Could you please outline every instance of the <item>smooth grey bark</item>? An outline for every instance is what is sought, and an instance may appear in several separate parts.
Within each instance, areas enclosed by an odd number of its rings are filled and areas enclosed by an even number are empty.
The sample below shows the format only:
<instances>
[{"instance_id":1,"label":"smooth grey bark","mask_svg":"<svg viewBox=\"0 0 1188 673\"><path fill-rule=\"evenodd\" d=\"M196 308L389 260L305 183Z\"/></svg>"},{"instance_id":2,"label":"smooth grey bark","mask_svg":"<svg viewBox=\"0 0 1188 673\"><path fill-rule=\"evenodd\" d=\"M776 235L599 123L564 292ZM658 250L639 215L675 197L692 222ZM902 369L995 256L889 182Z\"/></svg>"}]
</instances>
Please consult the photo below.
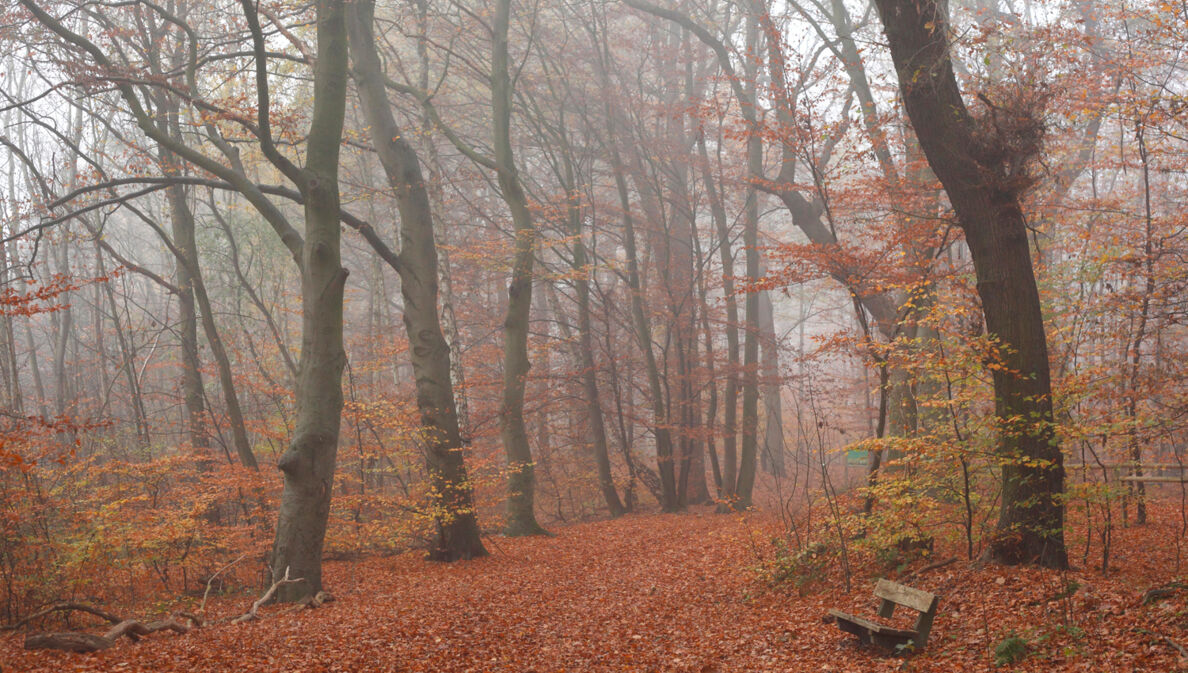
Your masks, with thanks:
<instances>
[{"instance_id":1,"label":"smooth grey bark","mask_svg":"<svg viewBox=\"0 0 1188 673\"><path fill-rule=\"evenodd\" d=\"M198 325L201 325L214 359L232 434L232 442L241 464L254 471L258 470L258 462L252 450L236 388L230 360L217 327L199 261L196 220L189 202L189 190L184 184L174 184L167 188L166 197L170 210L172 239L156 224L148 222L173 254L175 259L175 284L179 301L182 356L182 383L192 447L206 449L211 446L206 424L205 393L199 353ZM177 138L182 136L179 102L165 91L159 91L156 96L158 109L161 115L157 122L161 133ZM166 144L158 142L158 158L165 174L184 170L176 155ZM163 66L159 62L160 54L152 50L151 59L158 72Z\"/></svg>"},{"instance_id":2,"label":"smooth grey bark","mask_svg":"<svg viewBox=\"0 0 1188 673\"><path fill-rule=\"evenodd\" d=\"M745 295L743 353L741 436L738 480L736 488L737 507L743 510L751 506L757 467L759 383L758 379L759 351L759 293L753 289ZM751 124L747 140L748 173L752 184L748 186L744 208L744 225L743 244L745 248L745 276L753 284L759 279L760 265L758 246L758 227L759 213L758 192L754 184L763 175L762 143L752 111L748 120ZM749 53L760 53L759 17L752 15L747 18L747 42ZM751 88L750 99L755 100L757 64L753 59L748 59L745 71Z\"/></svg>"},{"instance_id":3,"label":"smooth grey bark","mask_svg":"<svg viewBox=\"0 0 1188 673\"><path fill-rule=\"evenodd\" d=\"M37 21L92 60L100 73L111 73L111 82L142 132L186 161L226 181L257 209L289 250L302 272L303 346L296 389L297 407L296 430L291 445L278 462L285 481L271 563L274 578L299 577L305 582L284 585L277 594L280 600L295 600L321 590L321 555L328 516L343 401L341 380L345 361L342 334L342 299L347 271L341 267L339 221L341 217L337 179L338 161L345 110L347 46L343 0L319 0L316 7L319 54L315 68L313 116L306 146L306 167L300 168L282 155L274 144L271 127L265 39L252 0L240 0L253 41L256 71L257 117L253 132L265 157L296 185L305 211L306 241L258 185L243 172L237 153L212 130L207 138L219 148L232 165L223 164L159 128L132 83L119 74L123 70L90 39L71 30L32 0L19 0ZM191 34L185 75L192 95L198 95L196 36Z\"/></svg>"},{"instance_id":4,"label":"smooth grey bark","mask_svg":"<svg viewBox=\"0 0 1188 673\"><path fill-rule=\"evenodd\" d=\"M188 191L185 185L177 184L166 188L166 200L169 207L173 244L176 248L174 280L179 309L179 331L181 354L181 374L180 379L190 444L193 448L207 450L210 446L210 436L207 430L205 396L198 339L198 320L193 277L198 268L198 256L195 221L188 203ZM164 132L174 131L178 125L178 111L176 103L168 100L166 92L160 92L157 98L158 107L165 113L157 122ZM178 165L177 158L166 148L158 144L158 160L164 170L175 170Z\"/></svg>"},{"instance_id":5,"label":"smooth grey bark","mask_svg":"<svg viewBox=\"0 0 1188 673\"><path fill-rule=\"evenodd\" d=\"M414 375L436 531L429 555L432 560L449 561L485 556L487 552L482 543L474 505L473 493L465 464L451 372L450 351L443 334L438 307L438 275L434 223L428 191L417 154L394 119L387 96L374 34L374 0L357 0L349 12L351 47L358 92L380 162L397 201L401 222L401 247L398 268L404 305L403 316Z\"/></svg>"},{"instance_id":6,"label":"smooth grey bark","mask_svg":"<svg viewBox=\"0 0 1188 673\"><path fill-rule=\"evenodd\" d=\"M205 401L198 342L198 319L190 267L196 267L197 247L192 215L188 220L181 211L188 210L186 188L181 185L174 185L166 190L166 197L171 209L172 236L178 248L186 258L175 260L174 284L178 288L179 322L178 327L181 351L181 374L180 379L190 445L195 448L207 449L210 445L210 437L207 431ZM169 162L169 156L162 156L163 162Z\"/></svg>"},{"instance_id":7,"label":"smooth grey bark","mask_svg":"<svg viewBox=\"0 0 1188 673\"><path fill-rule=\"evenodd\" d=\"M253 451L247 434L245 421L235 384L231 362L216 324L212 306L198 262L198 258L194 256L191 278L194 295L200 311L202 326L216 366L232 433L232 438L237 457L242 465L254 471L258 470L258 462Z\"/></svg>"},{"instance_id":8,"label":"smooth grey bark","mask_svg":"<svg viewBox=\"0 0 1188 673\"><path fill-rule=\"evenodd\" d=\"M305 239L301 251L302 345L296 390L297 404L296 425L292 443L277 463L285 478L271 563L274 582L285 576L303 578L306 582L281 586L278 599L291 602L322 590L322 551L329 514L343 403L342 378L346 360L343 342L343 292L348 271L341 266L340 242L338 168L345 109L348 55L345 0L318 0L316 7L318 56L314 71L313 113L306 148L306 165L292 176L305 201ZM260 53L263 49L254 8L244 0L244 11L250 23L256 21L257 76L267 91L265 64Z\"/></svg>"},{"instance_id":9,"label":"smooth grey bark","mask_svg":"<svg viewBox=\"0 0 1188 673\"><path fill-rule=\"evenodd\" d=\"M205 419L205 393L200 368L197 328L199 321L215 361L236 454L241 464L254 471L258 470L258 462L251 447L234 379L231 363L214 318L213 310L201 270L196 239L196 221L188 200L188 190L182 185L173 185L166 190L171 212L172 242L158 228L158 233L174 255L176 262L175 278L181 310L183 363L183 394L186 400L192 447L207 448L211 445ZM177 158L166 148L160 147L162 164L173 165ZM181 135L175 110L171 110L174 133Z\"/></svg>"},{"instance_id":10,"label":"smooth grey bark","mask_svg":"<svg viewBox=\"0 0 1188 673\"><path fill-rule=\"evenodd\" d=\"M498 183L504 200L511 212L515 236L513 265L508 291L508 305L504 325L504 360L502 404L500 410L501 435L508 463L508 492L506 534L514 536L547 533L535 518L535 469L524 420L525 386L530 367L527 346L532 298L533 270L537 234L515 163L510 134L512 84L509 69L508 38L512 0L497 0L493 23L491 84L493 115L492 120L494 160Z\"/></svg>"},{"instance_id":11,"label":"smooth grey bark","mask_svg":"<svg viewBox=\"0 0 1188 673\"><path fill-rule=\"evenodd\" d=\"M739 314L734 286L734 256L730 231L723 197L714 181L710 167L710 162L704 136L699 136L697 145L703 167L702 176L718 238L718 247L723 279L723 289L726 313L726 352L727 360L723 398L723 459L720 471L720 499L724 501L721 511L730 511L729 503L735 499L737 479L737 414L738 382L741 371L740 366ZM710 346L707 323L707 351Z\"/></svg>"},{"instance_id":12,"label":"smooth grey bark","mask_svg":"<svg viewBox=\"0 0 1188 673\"><path fill-rule=\"evenodd\" d=\"M653 411L653 433L655 440L660 486L661 509L669 513L678 510L673 441L656 357L653 349L651 324L644 310L643 291L641 284L637 240L624 168L620 159L612 125L608 129L616 187L619 197L624 229L623 244L627 259L627 282L630 295L630 310L636 338L644 358L644 364Z\"/></svg>"},{"instance_id":13,"label":"smooth grey bark","mask_svg":"<svg viewBox=\"0 0 1188 673\"><path fill-rule=\"evenodd\" d=\"M573 239L573 268L576 274L574 284L577 300L578 361L581 368L581 377L587 412L587 419L597 471L600 491L612 517L622 516L627 511L619 497L612 474L606 430L597 380L598 368L594 357L593 334L591 317L590 280L591 268L582 229L584 215L581 204L581 197L568 144L566 142L563 157L565 186L569 196L567 200L567 218Z\"/></svg>"},{"instance_id":14,"label":"smooth grey bark","mask_svg":"<svg viewBox=\"0 0 1188 673\"><path fill-rule=\"evenodd\" d=\"M782 413L781 384L779 361L779 342L775 333L774 310L769 291L763 289L759 294L759 319L763 408L764 406L764 430L761 457L761 465L771 474L783 477L785 452Z\"/></svg>"}]
</instances>

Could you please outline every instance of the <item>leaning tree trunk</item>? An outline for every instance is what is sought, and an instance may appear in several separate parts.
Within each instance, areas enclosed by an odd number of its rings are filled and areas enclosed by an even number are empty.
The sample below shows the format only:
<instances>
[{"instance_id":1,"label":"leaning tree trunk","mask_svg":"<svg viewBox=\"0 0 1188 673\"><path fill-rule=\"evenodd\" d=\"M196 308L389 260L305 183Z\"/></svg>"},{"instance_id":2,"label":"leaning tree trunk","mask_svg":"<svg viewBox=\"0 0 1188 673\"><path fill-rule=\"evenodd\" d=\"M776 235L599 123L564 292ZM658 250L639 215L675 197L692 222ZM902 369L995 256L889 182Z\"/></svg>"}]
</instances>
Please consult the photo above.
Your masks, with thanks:
<instances>
[{"instance_id":1,"label":"leaning tree trunk","mask_svg":"<svg viewBox=\"0 0 1188 673\"><path fill-rule=\"evenodd\" d=\"M216 364L235 449L241 464L253 470L258 470L258 463L252 450L234 381L230 361L217 327L200 265L194 213L189 204L187 188L182 185L173 185L166 192L170 207L173 243L170 247L176 258L176 275L182 319L183 387L190 424L192 446L209 451L210 437L207 430L204 406L204 388L200 368L197 327L201 315L201 325ZM162 94L160 107L166 113L160 124L162 131L181 138L180 119L176 101ZM178 166L178 157L163 144L159 144L160 161L167 166Z\"/></svg>"},{"instance_id":2,"label":"leaning tree trunk","mask_svg":"<svg viewBox=\"0 0 1188 673\"><path fill-rule=\"evenodd\" d=\"M504 326L504 384L502 405L500 410L501 434L509 467L506 535L530 535L546 533L536 520L534 511L535 469L524 420L525 386L530 367L527 346L532 295L533 268L537 235L515 164L510 137L512 85L509 71L508 34L510 19L510 0L499 0L496 5L493 29L492 75L493 129L493 145L498 183L505 201L511 211L515 236L515 251L511 279L508 290L509 300Z\"/></svg>"},{"instance_id":3,"label":"leaning tree trunk","mask_svg":"<svg viewBox=\"0 0 1188 673\"><path fill-rule=\"evenodd\" d=\"M433 560L449 561L479 557L487 554L480 537L472 491L465 464L452 378L450 352L442 331L438 306L437 252L429 196L418 156L394 120L386 93L373 29L375 0L358 0L351 11L351 45L359 94L379 159L395 196L401 219L401 250L398 267L404 304L404 318L414 376L437 533L428 556Z\"/></svg>"},{"instance_id":4,"label":"leaning tree trunk","mask_svg":"<svg viewBox=\"0 0 1188 673\"><path fill-rule=\"evenodd\" d=\"M300 172L298 186L305 200L305 241L302 250L302 347L296 389L297 407L296 426L291 445L278 462L285 479L272 558L273 581L288 577L305 579L303 583L284 585L277 594L281 601L298 600L321 591L321 559L329 512L343 402L342 377L346 359L343 343L343 296L347 270L341 267L338 176L339 151L344 120L347 71L347 40L344 0L319 0L317 4L317 32L318 54L314 78L314 108L307 146L307 164Z\"/></svg>"},{"instance_id":5,"label":"leaning tree trunk","mask_svg":"<svg viewBox=\"0 0 1188 673\"><path fill-rule=\"evenodd\" d=\"M1033 562L1060 569L1068 565L1063 533L1064 509L1061 499L1064 477L1062 454L1054 436L1049 363L1042 313L1020 199L1028 183L1022 167L1039 149L1038 122L1031 122L1035 111L992 108L987 115L1007 115L1015 135L1004 137L996 118L980 124L965 107L954 73L948 45L949 25L944 11L934 0L877 0L898 76L904 103L928 162L947 192L970 249L988 333L997 341L993 377L999 435L997 448L1003 465L1002 506L997 530L987 554L995 560L1009 564Z\"/></svg>"}]
</instances>

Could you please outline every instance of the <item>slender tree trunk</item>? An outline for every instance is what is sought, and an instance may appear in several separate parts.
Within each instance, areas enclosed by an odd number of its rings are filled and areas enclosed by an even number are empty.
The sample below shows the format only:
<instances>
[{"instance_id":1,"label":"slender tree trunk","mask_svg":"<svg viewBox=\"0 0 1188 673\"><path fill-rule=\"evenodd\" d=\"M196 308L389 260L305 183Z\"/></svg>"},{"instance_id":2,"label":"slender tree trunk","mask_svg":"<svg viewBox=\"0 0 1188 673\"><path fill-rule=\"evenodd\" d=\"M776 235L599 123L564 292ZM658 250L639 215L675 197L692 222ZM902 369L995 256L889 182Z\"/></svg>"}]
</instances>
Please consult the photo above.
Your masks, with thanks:
<instances>
[{"instance_id":1,"label":"slender tree trunk","mask_svg":"<svg viewBox=\"0 0 1188 673\"><path fill-rule=\"evenodd\" d=\"M182 385L188 418L191 446L208 451L211 441L206 426L205 393L198 347L199 312L203 330L215 361L236 452L241 464L253 470L258 470L258 463L252 450L234 381L231 364L215 322L213 311L202 274L196 237L196 220L188 198L188 190L182 184L169 187L166 195L170 206L173 242L166 241L175 257L176 267L175 273L181 317L182 364L183 368ZM163 95L159 107L166 112L160 123L162 131L181 138L182 132L176 103ZM159 149L160 161L167 170L180 164L174 153L162 145Z\"/></svg>"},{"instance_id":2,"label":"slender tree trunk","mask_svg":"<svg viewBox=\"0 0 1188 673\"><path fill-rule=\"evenodd\" d=\"M742 441L739 458L739 470L736 490L738 507L744 509L751 506L757 467L759 384L758 378L759 352L759 293L752 290L745 295L745 328L743 350L742 421ZM745 274L749 282L757 281L760 271L758 244L758 225L759 215L758 192L754 186L748 186L744 209ZM750 128L747 136L748 174L755 179L762 178L762 141L756 128ZM759 33L758 16L748 16L747 41L749 52L757 55L759 46ZM747 62L747 80L752 88L756 87L757 63L752 59Z\"/></svg>"},{"instance_id":3,"label":"slender tree trunk","mask_svg":"<svg viewBox=\"0 0 1188 673\"><path fill-rule=\"evenodd\" d=\"M374 0L358 0L350 11L351 47L360 97L376 151L396 198L401 220L401 247L399 272L404 303L404 317L417 394L437 534L428 556L433 560L449 561L479 557L488 554L482 544L464 457L451 372L450 351L442 331L438 306L438 275L434 223L428 192L417 154L395 122L386 94L374 32Z\"/></svg>"},{"instance_id":4,"label":"slender tree trunk","mask_svg":"<svg viewBox=\"0 0 1188 673\"><path fill-rule=\"evenodd\" d=\"M135 369L136 352L121 322L119 309L111 281L103 284L105 294L115 329L115 333L121 356L121 366L128 384L129 402L133 414L137 439L142 447L147 447L150 441L139 382ZM98 260L99 275L103 276L107 275L101 256Z\"/></svg>"},{"instance_id":5,"label":"slender tree trunk","mask_svg":"<svg viewBox=\"0 0 1188 673\"><path fill-rule=\"evenodd\" d=\"M591 322L590 287L589 277L591 270L582 231L583 213L572 160L567 148L564 158L564 174L568 193L567 212L570 229L570 235L574 237L573 250L573 265L576 276L574 282L577 298L577 317L579 364L587 411L587 419L597 470L600 489L611 516L616 517L626 514L626 509L619 497L612 474L606 430L597 381L598 369L594 358L593 333Z\"/></svg>"},{"instance_id":6,"label":"slender tree trunk","mask_svg":"<svg viewBox=\"0 0 1188 673\"><path fill-rule=\"evenodd\" d=\"M1131 473L1137 477L1143 476L1142 463L1143 455L1139 432L1140 422L1138 415L1139 392L1142 370L1142 353L1147 334L1152 302L1156 289L1154 236L1150 181L1150 167L1143 125L1140 121L1136 127L1137 142L1142 166L1144 201L1144 233L1143 256L1141 267L1143 274L1143 286L1136 329L1129 348L1130 368L1127 394L1126 411L1128 423L1127 440L1131 460L1135 465ZM1145 483L1139 481L1131 483L1132 493L1136 500L1136 524L1143 525L1147 523L1147 513Z\"/></svg>"},{"instance_id":7,"label":"slender tree trunk","mask_svg":"<svg viewBox=\"0 0 1188 673\"><path fill-rule=\"evenodd\" d=\"M252 449L246 429L244 417L235 385L231 362L214 319L213 309L199 266L195 257L191 280L194 293L200 312L203 329L215 362L232 432L232 437L237 456L242 465L254 471L258 470L258 462Z\"/></svg>"},{"instance_id":8,"label":"slender tree trunk","mask_svg":"<svg viewBox=\"0 0 1188 673\"><path fill-rule=\"evenodd\" d=\"M615 177L624 226L623 242L627 258L628 290L631 294L631 313L638 344L644 357L644 363L653 410L653 425L661 490L661 508L667 512L677 511L679 507L677 500L673 444L656 357L653 350L651 326L644 309L634 222L630 208L630 199L623 167L612 141L612 160L615 167ZM613 137L613 128L607 131Z\"/></svg>"},{"instance_id":9,"label":"slender tree trunk","mask_svg":"<svg viewBox=\"0 0 1188 673\"><path fill-rule=\"evenodd\" d=\"M171 210L172 236L175 244L185 257L175 261L175 284L178 289L179 321L179 332L181 344L181 374L180 379L186 414L190 446L204 450L210 448L210 438L207 432L205 400L198 343L198 323L192 279L190 268L196 268L197 248L193 217L187 202L186 187L174 184L165 191ZM166 164L175 163L170 155L162 152L162 162Z\"/></svg>"},{"instance_id":10,"label":"slender tree trunk","mask_svg":"<svg viewBox=\"0 0 1188 673\"><path fill-rule=\"evenodd\" d=\"M526 380L530 367L527 347L532 296L533 268L537 235L515 164L510 135L512 85L509 70L508 35L512 0L497 0L493 26L492 76L493 140L497 178L504 200L511 211L515 236L515 253L508 293L508 307L504 325L504 381L502 405L500 410L501 434L508 462L508 517L505 533L512 536L541 534L546 532L536 521L534 507L535 469L524 420L524 401Z\"/></svg>"},{"instance_id":11,"label":"slender tree trunk","mask_svg":"<svg viewBox=\"0 0 1188 673\"><path fill-rule=\"evenodd\" d=\"M779 361L779 342L775 333L774 310L769 292L764 290L759 293L759 325L761 341L761 358L762 390L764 410L764 436L761 457L762 466L772 475L784 476L784 441L782 411L781 384Z\"/></svg>"},{"instance_id":12,"label":"slender tree trunk","mask_svg":"<svg viewBox=\"0 0 1188 673\"><path fill-rule=\"evenodd\" d=\"M723 464L721 470L720 498L725 501L719 511L728 512L736 496L737 472L737 406L740 365L739 315L734 284L734 259L730 232L724 203L713 178L704 136L699 136L698 147L703 167L703 179L718 237L718 247L723 279L723 289L726 312L726 354L727 358L723 396Z\"/></svg>"}]
</instances>

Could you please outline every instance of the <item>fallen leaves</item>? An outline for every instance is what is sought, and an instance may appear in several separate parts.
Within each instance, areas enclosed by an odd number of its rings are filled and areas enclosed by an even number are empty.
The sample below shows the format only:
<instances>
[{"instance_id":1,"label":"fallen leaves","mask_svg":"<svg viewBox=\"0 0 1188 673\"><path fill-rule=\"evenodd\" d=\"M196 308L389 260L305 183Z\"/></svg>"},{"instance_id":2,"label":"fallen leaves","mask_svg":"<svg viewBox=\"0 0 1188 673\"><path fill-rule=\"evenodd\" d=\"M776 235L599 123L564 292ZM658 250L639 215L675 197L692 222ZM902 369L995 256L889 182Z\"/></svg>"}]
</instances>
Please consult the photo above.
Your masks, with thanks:
<instances>
[{"instance_id":1,"label":"fallen leaves","mask_svg":"<svg viewBox=\"0 0 1188 673\"><path fill-rule=\"evenodd\" d=\"M1023 671L1172 671L1179 665L1180 653L1161 639L1187 643L1188 609L1183 591L1143 607L1143 590L1171 581L1170 545L1157 543L1176 533L1176 526L1155 524L1117 532L1133 563L1106 577L1092 571L1057 572L956 562L922 574L914 583L943 597L928 649L909 660L890 658L861 648L821 617L828 608L869 612L874 569L854 579L854 590L846 596L836 570L804 597L765 588L752 572L747 528L767 523L707 513L644 515L558 528L556 537L500 540L501 551L488 558L447 565L431 564L414 554L327 564L326 581L338 599L318 610L291 611L283 606L263 607L260 620L242 624L216 623L184 635L165 634L140 643L124 642L92 655L21 651L19 633L0 641L5 671L541 671L823 671L994 671L992 649L1007 633L1016 632L1028 640L1030 654L1011 669ZM216 598L209 609L213 615L242 611L242 602ZM1057 601L1047 601L1075 580L1082 589Z\"/></svg>"}]
</instances>

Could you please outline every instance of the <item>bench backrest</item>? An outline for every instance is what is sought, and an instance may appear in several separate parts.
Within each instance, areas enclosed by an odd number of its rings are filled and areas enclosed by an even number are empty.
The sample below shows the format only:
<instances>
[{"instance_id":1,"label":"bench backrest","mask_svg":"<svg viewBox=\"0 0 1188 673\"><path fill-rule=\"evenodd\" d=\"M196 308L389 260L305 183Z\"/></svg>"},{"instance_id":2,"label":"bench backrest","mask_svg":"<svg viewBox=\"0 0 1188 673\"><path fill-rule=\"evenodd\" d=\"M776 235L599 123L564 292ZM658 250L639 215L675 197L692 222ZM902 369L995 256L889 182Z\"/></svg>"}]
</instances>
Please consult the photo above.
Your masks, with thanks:
<instances>
[{"instance_id":1,"label":"bench backrest","mask_svg":"<svg viewBox=\"0 0 1188 673\"><path fill-rule=\"evenodd\" d=\"M937 608L938 597L928 592L903 585L884 579L879 579L874 592L876 597L881 599L878 613L881 618L890 618L893 614L896 606L901 605L920 612L913 630L917 633L914 644L917 648L922 648L927 641Z\"/></svg>"}]
</instances>

